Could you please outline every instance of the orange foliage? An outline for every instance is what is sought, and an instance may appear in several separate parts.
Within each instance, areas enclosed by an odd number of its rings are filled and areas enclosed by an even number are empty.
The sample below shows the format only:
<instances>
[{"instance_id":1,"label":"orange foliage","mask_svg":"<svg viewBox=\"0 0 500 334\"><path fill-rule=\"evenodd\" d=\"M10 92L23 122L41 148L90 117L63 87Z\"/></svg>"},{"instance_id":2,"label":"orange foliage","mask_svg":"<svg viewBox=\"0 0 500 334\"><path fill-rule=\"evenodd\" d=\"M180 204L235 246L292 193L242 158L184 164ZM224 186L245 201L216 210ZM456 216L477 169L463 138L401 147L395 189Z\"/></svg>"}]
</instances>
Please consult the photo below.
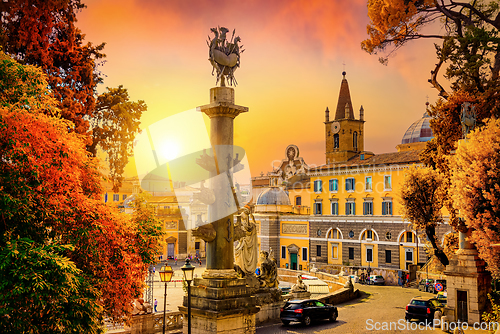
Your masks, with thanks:
<instances>
[{"instance_id":1,"label":"orange foliage","mask_svg":"<svg viewBox=\"0 0 500 334\"><path fill-rule=\"evenodd\" d=\"M486 122L485 126L477 129L468 136L468 140L460 143L455 155L451 160L451 193L453 197L455 208L460 211L460 216L465 218L465 224L472 229L471 241L476 245L481 258L485 260L492 275L496 278L500 278L500 247L492 248L491 244L500 243L500 120L493 119Z\"/></svg>"},{"instance_id":2,"label":"orange foliage","mask_svg":"<svg viewBox=\"0 0 500 334\"><path fill-rule=\"evenodd\" d=\"M48 240L57 240L62 244L70 244L75 247L65 255L71 259L97 289L102 292L102 300L96 301L104 306L107 314L118 317L128 313L129 303L141 293L144 283L147 264L151 262L157 249L160 227L157 221L149 216L130 216L119 212L101 202L103 176L99 171L99 161L85 150L85 137L67 130L74 125L69 121L46 114L58 114L53 106L57 104L50 95L45 84L46 80L39 70L28 66L17 65L10 59L0 52L0 63L6 66L3 78L10 78L17 85L7 92L17 92L17 97L0 95L0 237L2 243L11 238L24 237L42 243ZM33 81L35 89L29 88Z\"/></svg>"},{"instance_id":3,"label":"orange foliage","mask_svg":"<svg viewBox=\"0 0 500 334\"><path fill-rule=\"evenodd\" d=\"M422 17L418 15L420 11L433 6L435 1L433 0L414 1L400 0L368 0L368 15L371 21L367 28L367 32L370 38L362 42L362 48L369 53L374 53L378 49L383 49L385 45L391 43L397 46L402 45L405 40L417 34L424 23Z\"/></svg>"}]
</instances>

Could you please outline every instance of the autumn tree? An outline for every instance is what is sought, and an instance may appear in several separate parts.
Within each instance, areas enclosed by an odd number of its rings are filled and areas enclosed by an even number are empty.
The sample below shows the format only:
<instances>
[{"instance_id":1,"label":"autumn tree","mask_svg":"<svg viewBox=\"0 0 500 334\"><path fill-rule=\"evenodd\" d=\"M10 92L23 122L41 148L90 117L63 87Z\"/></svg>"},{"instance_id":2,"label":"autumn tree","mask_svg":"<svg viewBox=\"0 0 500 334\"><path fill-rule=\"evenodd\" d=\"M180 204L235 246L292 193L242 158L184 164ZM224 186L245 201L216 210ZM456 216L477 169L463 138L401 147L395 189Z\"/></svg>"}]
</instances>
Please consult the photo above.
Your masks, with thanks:
<instances>
[{"instance_id":1,"label":"autumn tree","mask_svg":"<svg viewBox=\"0 0 500 334\"><path fill-rule=\"evenodd\" d=\"M126 89L121 86L117 88L108 88L107 92L97 97L97 84L104 82L99 68L105 56L103 52L105 43L97 45L84 41L85 35L76 27L77 13L86 6L79 0L13 0L0 2L1 17L0 26L0 47L20 63L40 66L47 77L47 81L58 104L58 108L63 118L72 121L75 132L86 135L87 150L95 156L99 147L108 154L109 165L115 192L121 184L123 171L131 152L133 139L139 130L139 118L146 109L145 101L131 102Z\"/></svg>"},{"instance_id":2,"label":"autumn tree","mask_svg":"<svg viewBox=\"0 0 500 334\"><path fill-rule=\"evenodd\" d=\"M489 270L496 279L500 278L500 249L490 245L500 243L500 150L500 120L496 119L487 120L486 126L477 129L469 135L468 139L460 143L455 155L451 160L451 169L452 173L451 180L453 198L455 206L465 220L465 224L471 229L471 241L478 250L480 257L486 261Z\"/></svg>"},{"instance_id":3,"label":"autumn tree","mask_svg":"<svg viewBox=\"0 0 500 334\"><path fill-rule=\"evenodd\" d=\"M426 167L417 168L413 167L408 170L405 176L404 182L400 192L401 210L401 215L403 219L411 222L415 230L424 232L433 249L434 254L443 265L448 265L449 261L441 246L436 234L436 227L443 222L442 212L443 204L443 200L446 192L443 186L443 178L441 174L434 169Z\"/></svg>"},{"instance_id":4,"label":"autumn tree","mask_svg":"<svg viewBox=\"0 0 500 334\"><path fill-rule=\"evenodd\" d=\"M370 21L367 30L369 38L362 42L362 48L372 54L386 50L388 55L412 40L428 38L439 40L441 44L436 44L438 62L432 71L429 81L439 91L441 96L446 98L450 95L436 79L443 63L448 62L445 76L452 81L452 87L454 91L460 89L483 93L487 91L498 80L500 69L500 55L498 54L500 19L499 1L478 1L458 2L450 0L368 0L368 14ZM434 31L425 30L432 22ZM382 58L382 62L387 62L387 55Z\"/></svg>"},{"instance_id":5,"label":"autumn tree","mask_svg":"<svg viewBox=\"0 0 500 334\"><path fill-rule=\"evenodd\" d=\"M0 259L0 273L4 278L0 284L0 332L63 333L99 332L104 314L120 319L130 313L130 302L141 294L148 265L152 263L158 250L162 224L152 216L151 209L143 209L144 203L138 203L137 214L130 216L102 203L102 182L105 178L100 172L99 161L86 150L86 136L67 130L75 127L72 122L59 117L58 103L48 88L46 76L38 68L20 65L0 51L0 151Z\"/></svg>"}]
</instances>

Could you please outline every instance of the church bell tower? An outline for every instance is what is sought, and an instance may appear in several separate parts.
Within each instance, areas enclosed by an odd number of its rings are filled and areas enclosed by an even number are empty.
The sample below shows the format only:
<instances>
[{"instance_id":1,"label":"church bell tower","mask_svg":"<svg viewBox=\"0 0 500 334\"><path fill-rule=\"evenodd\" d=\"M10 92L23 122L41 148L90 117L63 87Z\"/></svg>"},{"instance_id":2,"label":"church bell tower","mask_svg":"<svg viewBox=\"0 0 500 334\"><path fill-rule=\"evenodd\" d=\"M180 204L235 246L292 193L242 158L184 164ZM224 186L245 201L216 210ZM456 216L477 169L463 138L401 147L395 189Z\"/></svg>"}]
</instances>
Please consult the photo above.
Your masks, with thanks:
<instances>
[{"instance_id":1,"label":"church bell tower","mask_svg":"<svg viewBox=\"0 0 500 334\"><path fill-rule=\"evenodd\" d=\"M330 121L328 106L325 112L325 119L326 151L326 164L346 161L364 151L364 110L362 106L359 111L359 119L355 119L354 114L354 110L352 105L348 83L346 77L346 71L342 72L343 78L341 84L337 106L334 119Z\"/></svg>"}]
</instances>

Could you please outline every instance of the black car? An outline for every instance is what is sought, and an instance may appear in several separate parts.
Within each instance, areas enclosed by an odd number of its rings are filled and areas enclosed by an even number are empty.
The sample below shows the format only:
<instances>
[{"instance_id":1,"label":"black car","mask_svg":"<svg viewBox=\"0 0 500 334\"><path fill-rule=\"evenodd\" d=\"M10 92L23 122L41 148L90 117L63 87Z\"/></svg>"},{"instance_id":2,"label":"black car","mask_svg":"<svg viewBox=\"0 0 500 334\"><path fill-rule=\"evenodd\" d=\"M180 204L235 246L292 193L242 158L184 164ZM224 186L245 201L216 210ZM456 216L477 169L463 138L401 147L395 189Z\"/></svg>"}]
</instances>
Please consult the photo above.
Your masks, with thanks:
<instances>
[{"instance_id":1,"label":"black car","mask_svg":"<svg viewBox=\"0 0 500 334\"><path fill-rule=\"evenodd\" d=\"M405 320L409 321L413 319L424 320L431 322L434 318L434 313L438 310L443 311L443 305L435 298L428 299L421 297L414 297L406 307Z\"/></svg>"},{"instance_id":2,"label":"black car","mask_svg":"<svg viewBox=\"0 0 500 334\"><path fill-rule=\"evenodd\" d=\"M301 322L305 325L309 325L311 321L323 319L328 319L331 321L335 321L338 316L338 312L337 307L322 302L318 300L309 299L307 300L294 300L286 302L280 313L280 318L283 324L286 325L293 321Z\"/></svg>"}]
</instances>

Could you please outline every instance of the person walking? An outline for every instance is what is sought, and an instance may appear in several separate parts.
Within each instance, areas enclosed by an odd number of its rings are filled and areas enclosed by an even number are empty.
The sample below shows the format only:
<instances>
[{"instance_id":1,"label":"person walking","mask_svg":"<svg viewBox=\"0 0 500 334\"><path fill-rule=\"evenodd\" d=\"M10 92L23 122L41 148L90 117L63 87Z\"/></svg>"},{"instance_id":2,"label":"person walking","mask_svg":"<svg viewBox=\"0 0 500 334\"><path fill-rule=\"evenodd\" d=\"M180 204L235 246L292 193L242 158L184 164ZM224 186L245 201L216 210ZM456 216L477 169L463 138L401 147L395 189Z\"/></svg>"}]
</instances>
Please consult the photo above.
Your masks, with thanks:
<instances>
[{"instance_id":1,"label":"person walking","mask_svg":"<svg viewBox=\"0 0 500 334\"><path fill-rule=\"evenodd\" d=\"M177 256L175 256L174 262L175 260L175 265L177 265Z\"/></svg>"},{"instance_id":2,"label":"person walking","mask_svg":"<svg viewBox=\"0 0 500 334\"><path fill-rule=\"evenodd\" d=\"M156 298L155 297L154 304L154 311L156 314L157 310L157 306L158 302Z\"/></svg>"}]
</instances>

